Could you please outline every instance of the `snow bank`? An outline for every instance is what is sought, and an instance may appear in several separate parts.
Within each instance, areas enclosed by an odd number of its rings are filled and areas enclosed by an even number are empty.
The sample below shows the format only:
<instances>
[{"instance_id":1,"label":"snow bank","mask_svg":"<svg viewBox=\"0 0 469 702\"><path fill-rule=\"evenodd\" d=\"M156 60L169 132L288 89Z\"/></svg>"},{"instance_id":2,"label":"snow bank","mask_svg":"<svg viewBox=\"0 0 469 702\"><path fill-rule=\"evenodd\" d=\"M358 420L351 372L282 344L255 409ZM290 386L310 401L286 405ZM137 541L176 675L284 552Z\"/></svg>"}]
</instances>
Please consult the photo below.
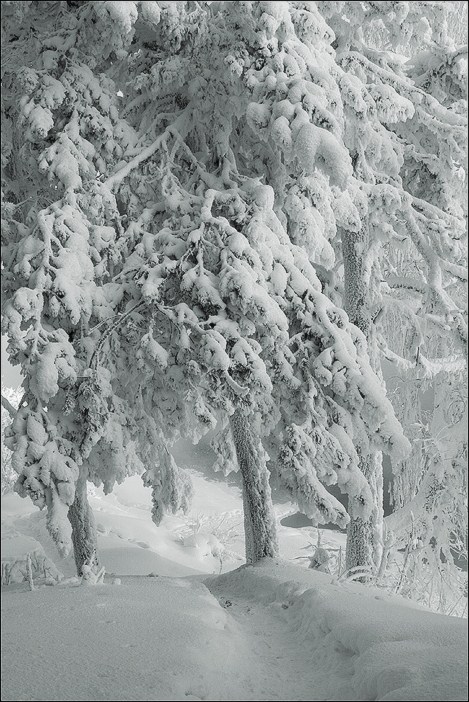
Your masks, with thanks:
<instances>
[{"instance_id":1,"label":"snow bank","mask_svg":"<svg viewBox=\"0 0 469 702\"><path fill-rule=\"evenodd\" d=\"M205 581L212 594L253 600L277 609L296 633L300 644L310 648L312 662L329 678L331 699L382 700L467 700L467 633L465 620L433 613L403 598L383 595L380 590L366 588L357 584L338 585L325 574L299 568L282 561L265 561L253 566L247 566Z\"/></svg>"},{"instance_id":2,"label":"snow bank","mask_svg":"<svg viewBox=\"0 0 469 702\"><path fill-rule=\"evenodd\" d=\"M146 577L121 578L121 586L109 584L92 587L64 587L59 585L34 591L4 591L2 600L2 700L219 700L236 699L239 671L244 669L248 654L236 624L201 583L187 579Z\"/></svg>"}]
</instances>

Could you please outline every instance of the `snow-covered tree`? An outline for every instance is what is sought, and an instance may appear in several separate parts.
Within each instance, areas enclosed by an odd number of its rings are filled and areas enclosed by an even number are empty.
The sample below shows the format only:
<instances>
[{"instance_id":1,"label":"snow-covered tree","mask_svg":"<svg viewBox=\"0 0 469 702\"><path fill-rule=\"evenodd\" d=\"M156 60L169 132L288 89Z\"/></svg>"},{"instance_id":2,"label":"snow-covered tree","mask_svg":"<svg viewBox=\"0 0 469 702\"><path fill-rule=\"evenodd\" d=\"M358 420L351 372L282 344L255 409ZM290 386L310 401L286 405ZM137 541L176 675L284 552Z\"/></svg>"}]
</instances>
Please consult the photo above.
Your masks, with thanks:
<instances>
[{"instance_id":1,"label":"snow-covered tree","mask_svg":"<svg viewBox=\"0 0 469 702\"><path fill-rule=\"evenodd\" d=\"M96 536L93 517L86 498L86 480L104 483L106 491L132 471L141 471L159 445L143 440L149 432L156 436L155 422L150 415L139 416L137 425L133 398L130 406L120 379L92 363L110 328L126 316L119 285L113 282L123 258L118 241L122 231L116 200L99 179L119 162L131 131L119 117L117 89L107 73L118 53L121 58L131 39L131 27L137 16L133 4L118 3L6 2L2 7L3 46L8 47L8 55L2 63L2 177L3 209L2 234L4 270L3 321L13 362L21 364L25 380L25 404L16 415L9 443L14 450L12 464L19 475L16 488L23 495L29 495L39 507L47 506L47 525L60 550L67 552L73 541L77 570L96 553ZM189 486L171 462L159 471L152 461L162 511L184 505Z\"/></svg>"},{"instance_id":2,"label":"snow-covered tree","mask_svg":"<svg viewBox=\"0 0 469 702\"><path fill-rule=\"evenodd\" d=\"M456 386L464 376L467 333L465 233L467 47L455 47L447 30L453 3L321 3L321 9L336 32L337 60L347 75L341 80L346 112L346 142L354 162L354 175L367 199L369 249L368 264L358 257L365 273L363 292L369 303L358 307L362 319L368 308L368 338L375 336L378 355L395 365L392 375L406 380L396 410L408 433L420 425L418 385L435 386L436 406L454 404L449 392L444 398L440 390ZM411 498L433 458L435 441L440 442L443 427L431 421L435 437L425 451L420 440L413 441L413 451L407 461L393 466L396 476L393 489L398 505ZM465 490L462 470L443 468L445 450L437 462L437 472L457 488L443 498L453 505L453 525L439 530L439 542L448 556L459 519ZM426 543L435 542L435 522L422 515ZM401 519L400 537L407 538L406 519ZM411 57L407 64L392 49ZM464 455L464 446L460 444L454 454ZM341 235L343 249L349 237ZM347 268L345 264L345 287L347 291ZM400 518L391 521L396 529Z\"/></svg>"},{"instance_id":3,"label":"snow-covered tree","mask_svg":"<svg viewBox=\"0 0 469 702\"><path fill-rule=\"evenodd\" d=\"M276 551L262 437L275 471L307 513L321 521L347 522L345 510L322 485L336 483L360 501L365 513L370 507L370 490L358 466L358 456L353 442L367 452L370 444L401 454L406 449L390 406L369 365L364 337L347 320L344 314L322 294L320 280L307 259L311 246L323 251L323 268L330 250L320 218L315 238L305 231L316 211L302 195L307 188L319 190L326 210L334 198L333 186L342 192L351 170L350 159L340 143L340 123L327 108L329 87L335 96L330 32L314 7L303 7L303 3L232 3L188 12L185 3L163 6L157 22L141 13L147 27L122 80L127 119L140 137L136 155L107 180L131 221L128 227L127 289L138 306L141 341L137 356L145 359L154 401L167 435L198 435L218 424L223 433L215 443L226 461L236 455L243 475L248 559L253 560ZM275 165L284 159L301 163L303 178L289 178L287 196L281 194ZM323 82L307 103L307 82L302 76L309 62ZM321 108L322 126L315 125L310 116Z\"/></svg>"},{"instance_id":4,"label":"snow-covered tree","mask_svg":"<svg viewBox=\"0 0 469 702\"><path fill-rule=\"evenodd\" d=\"M1 396L2 403L1 408L1 495L12 492L17 476L12 465L12 452L4 443L5 432L16 413L22 397L21 389L15 389L8 387L2 385Z\"/></svg>"},{"instance_id":5,"label":"snow-covered tree","mask_svg":"<svg viewBox=\"0 0 469 702\"><path fill-rule=\"evenodd\" d=\"M415 451L403 465L398 467L398 479L393 482L393 495L397 511L389 517L389 528L396 531L398 543L402 544L412 530L419 546L412 550L411 567L403 582L403 591L422 598L422 581L427 584L425 602L446 611L460 598L464 589L459 564L467 562L467 476L467 195L467 133L464 125L467 112L467 46L456 46L446 27L451 25L451 7L445 6L446 15L444 19L445 35L438 43L432 42L409 60L406 73L422 89L446 108L446 120L441 127L432 120L411 121L409 133L404 136L414 148L406 150L404 184L413 194L435 207L432 218L434 231L428 240L435 252L425 258L431 278L440 279L446 297L434 295L433 284L426 296L415 290L409 295L412 312L425 315L417 326L408 315L404 326L417 342L416 363L400 370L401 376L409 382L425 387L433 405L431 412L417 401L413 410L416 432ZM409 253L397 265L395 271L404 283L409 280ZM410 277L425 280L419 258L414 255ZM408 412L409 401L400 394L398 412ZM431 349L431 358L419 358L427 349ZM452 217L445 222L442 212Z\"/></svg>"}]
</instances>

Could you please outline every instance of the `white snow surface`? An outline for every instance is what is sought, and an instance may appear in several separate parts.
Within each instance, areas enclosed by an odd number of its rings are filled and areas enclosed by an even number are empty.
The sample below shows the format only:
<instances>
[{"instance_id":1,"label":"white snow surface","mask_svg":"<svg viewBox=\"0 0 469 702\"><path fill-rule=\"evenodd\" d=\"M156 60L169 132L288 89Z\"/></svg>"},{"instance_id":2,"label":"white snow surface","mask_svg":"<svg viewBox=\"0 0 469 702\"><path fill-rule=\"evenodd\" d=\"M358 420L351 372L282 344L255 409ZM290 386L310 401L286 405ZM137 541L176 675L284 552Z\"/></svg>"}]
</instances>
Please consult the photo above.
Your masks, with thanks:
<instances>
[{"instance_id":1,"label":"white snow surface","mask_svg":"<svg viewBox=\"0 0 469 702\"><path fill-rule=\"evenodd\" d=\"M467 626L463 619L436 614L400 597L385 596L380 590L350 583L341 585L322 572L302 569L280 560L265 561L252 566L244 566L233 572L216 577L205 582L214 595L231 598L240 612L238 619L263 607L267 618L281 620L292 644L284 649L284 656L302 662L305 687L294 696L279 699L331 700L467 700ZM275 642L266 636L266 641L274 648Z\"/></svg>"},{"instance_id":2,"label":"white snow surface","mask_svg":"<svg viewBox=\"0 0 469 702\"><path fill-rule=\"evenodd\" d=\"M19 582L2 588L2 700L466 700L466 629L464 620L432 613L406 600L354 583L339 584L331 575L307 569L317 529L278 527L282 559L241 567L243 548L241 500L237 486L208 481L191 466L196 490L195 506L189 517L169 517L157 528L150 520L150 494L137 477L130 478L109 497L96 490L89 495L97 520L101 561L108 571L104 584L86 588L69 576L54 587L38 584L34 591ZM10 561L35 551L46 554L66 576L74 575L73 558L59 559L45 528L43 513L14 494L2 497L2 560ZM321 548L337 548L344 545L344 534L321 529ZM291 504L276 505L277 518L294 511ZM227 550L220 563L218 551L223 545Z\"/></svg>"}]
</instances>

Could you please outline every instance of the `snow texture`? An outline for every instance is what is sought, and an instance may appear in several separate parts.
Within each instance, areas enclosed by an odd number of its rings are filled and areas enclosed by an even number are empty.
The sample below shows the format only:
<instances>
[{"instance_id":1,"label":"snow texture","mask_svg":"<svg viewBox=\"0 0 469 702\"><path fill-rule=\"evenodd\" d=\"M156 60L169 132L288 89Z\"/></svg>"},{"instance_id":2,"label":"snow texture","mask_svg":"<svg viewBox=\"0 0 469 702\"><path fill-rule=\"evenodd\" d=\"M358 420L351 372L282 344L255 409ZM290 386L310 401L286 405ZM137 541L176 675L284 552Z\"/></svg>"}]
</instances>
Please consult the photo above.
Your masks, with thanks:
<instances>
[{"instance_id":1,"label":"snow texture","mask_svg":"<svg viewBox=\"0 0 469 702\"><path fill-rule=\"evenodd\" d=\"M410 605L399 598L385 599L366 588L333 584L328 575L267 559L254 566L248 566L202 582L195 578L159 577L118 577L94 587L75 587L71 580L53 588L5 593L2 599L3 633L3 699L174 700L196 699L217 700L270 700L278 696L285 700L465 700L466 630L463 620L437 615ZM37 651L37 639L45 629L48 633L47 647ZM17 652L17 645L28 662L26 673ZM60 660L60 670L53 676L49 673Z\"/></svg>"}]
</instances>

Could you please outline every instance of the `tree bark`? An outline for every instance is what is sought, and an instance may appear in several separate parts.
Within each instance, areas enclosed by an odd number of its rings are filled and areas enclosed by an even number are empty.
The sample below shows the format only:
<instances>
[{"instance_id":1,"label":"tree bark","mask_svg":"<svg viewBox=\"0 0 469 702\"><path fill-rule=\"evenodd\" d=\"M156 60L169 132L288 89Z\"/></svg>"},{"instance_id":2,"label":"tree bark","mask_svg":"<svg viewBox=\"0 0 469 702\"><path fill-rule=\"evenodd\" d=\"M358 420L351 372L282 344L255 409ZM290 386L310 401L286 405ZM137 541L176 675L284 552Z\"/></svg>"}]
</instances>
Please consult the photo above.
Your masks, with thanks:
<instances>
[{"instance_id":1,"label":"tree bark","mask_svg":"<svg viewBox=\"0 0 469 702\"><path fill-rule=\"evenodd\" d=\"M369 482L374 499L373 511L369 519L363 519L359 514L359 506L353 496L349 496L349 508L350 520L347 531L346 562L347 569L363 566L369 568L373 571L378 567L381 559L383 538L383 473L381 452L373 452L366 456L360 456L359 467ZM369 248L369 232L366 224L359 232L343 232L341 236L344 266L345 309L351 322L359 328L367 339L371 365L377 374L380 375L379 361L375 348L374 328L371 312L369 284L367 280L366 258Z\"/></svg>"},{"instance_id":2,"label":"tree bark","mask_svg":"<svg viewBox=\"0 0 469 702\"><path fill-rule=\"evenodd\" d=\"M380 566L383 548L383 516L382 499L383 489L381 452L374 452L369 455L360 457L360 469L368 480L374 500L372 513L368 519L364 519L355 513L356 507L356 501L350 496L348 508L350 519L347 529L346 558L346 568L367 567L373 572ZM365 576L360 581L366 581L369 577Z\"/></svg>"},{"instance_id":3,"label":"tree bark","mask_svg":"<svg viewBox=\"0 0 469 702\"><path fill-rule=\"evenodd\" d=\"M94 515L88 501L87 494L87 483L86 476L80 473L76 486L75 498L68 512L68 518L72 527L72 540L74 551L74 557L78 576L82 576L82 566L91 559L92 564L97 571L98 566L97 547L97 533Z\"/></svg>"},{"instance_id":4,"label":"tree bark","mask_svg":"<svg viewBox=\"0 0 469 702\"><path fill-rule=\"evenodd\" d=\"M271 496L268 471L265 458L265 453L259 438L253 435L248 418L241 408L237 408L230 419L232 433L242 478L246 555L246 563L253 563L265 557L274 557L278 555L278 547L275 516Z\"/></svg>"}]
</instances>

